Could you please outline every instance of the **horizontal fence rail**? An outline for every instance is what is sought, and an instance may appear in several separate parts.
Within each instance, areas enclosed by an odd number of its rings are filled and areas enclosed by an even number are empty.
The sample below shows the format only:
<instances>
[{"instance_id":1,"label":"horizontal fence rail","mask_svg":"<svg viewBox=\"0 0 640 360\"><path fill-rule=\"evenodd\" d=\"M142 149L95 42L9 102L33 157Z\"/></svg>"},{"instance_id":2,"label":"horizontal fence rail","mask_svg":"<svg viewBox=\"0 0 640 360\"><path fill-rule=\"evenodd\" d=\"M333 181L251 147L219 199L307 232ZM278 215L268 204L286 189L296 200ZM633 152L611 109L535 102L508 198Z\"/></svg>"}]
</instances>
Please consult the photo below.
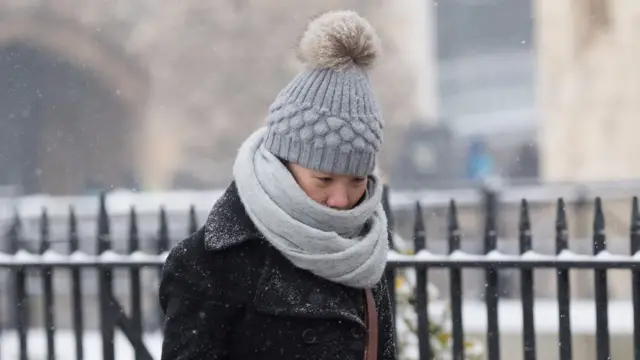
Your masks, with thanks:
<instances>
[{"instance_id":1,"label":"horizontal fence rail","mask_svg":"<svg viewBox=\"0 0 640 360\"><path fill-rule=\"evenodd\" d=\"M632 299L634 328L633 337L634 359L640 360L640 213L637 197L633 198L631 206L631 225L629 231L629 255L613 254L606 249L605 221L600 198L595 198L592 228L592 255L578 254L569 250L568 227L564 201L559 198L556 208L554 254L543 254L532 250L531 222L527 200L521 200L518 229L519 254L506 254L498 250L497 223L496 215L499 206L496 195L488 190L484 197L484 218L483 254L471 254L461 250L462 232L459 225L456 204L453 200L449 203L446 220L448 251L445 255L429 252L422 204L415 203L415 219L413 235L413 251L408 254L399 252L391 238L386 276L392 285L400 271L414 270L416 280L413 292L413 304L417 320L418 351L421 359L436 359L429 308L428 286L430 269L439 268L449 272L449 302L451 317L451 332L448 351L454 360L466 359L463 307L464 290L462 268L478 268L484 272L484 298L486 313L486 359L493 360L501 359L499 315L501 269L513 268L520 272L520 301L522 312L522 359L529 360L547 358L537 348L534 318L534 270L539 269L556 269L558 313L558 342L556 350L561 360L574 359L571 324L571 283L569 275L571 269L586 269L593 272L595 328L595 360L611 359L608 284L607 269L623 269L631 272ZM119 329L131 345L136 360L152 360L159 349L150 349L144 338L143 320L149 313L144 306L143 274L151 272L157 279L171 246L180 239L170 239L165 208L159 208L157 236L153 240L153 253L142 250L135 208L130 210L126 253L118 252L112 249L112 235L104 194L99 201L97 233L95 239L96 255L80 250L81 238L78 234L77 220L73 207L69 211L68 236L68 253L53 250L47 210L43 209L40 219L37 250L26 248L35 241L22 237L20 217L17 213L4 238L7 250L0 252L0 267L8 276L6 290L0 290L0 301L5 296L12 318L0 318L0 346L6 345L2 334L10 327L18 333L18 360L30 360L29 333L33 307L28 289L35 273L42 295L42 308L47 360L55 360L60 349L56 345L56 283L58 274L65 273L70 279L71 322L75 341L75 359L94 359L93 351L85 348L86 321L85 304L86 288L81 280L87 270L95 271L95 283L98 291L97 308L102 360L118 360L113 342ZM114 292L114 275L115 271L126 271L128 276L128 302L124 305ZM188 215L188 235L196 231L200 225L196 218L195 208L191 207ZM385 189L384 206L389 216L390 229L393 234L394 221L389 208L389 190ZM155 302L153 312L156 324L161 328L163 316ZM393 310L397 312L397 293L391 293Z\"/></svg>"},{"instance_id":2,"label":"horizontal fence rail","mask_svg":"<svg viewBox=\"0 0 640 360\"><path fill-rule=\"evenodd\" d=\"M640 252L633 255L624 255L614 254L604 251L594 256L579 254L566 250L556 255L547 255L531 251L518 255L505 254L499 251L493 251L485 255L471 254L460 250L447 254L435 254L424 250L412 255L406 255L391 250L388 256L388 266L395 268L484 268L490 266L500 268L547 268L604 269L640 269ZM80 252L69 255L63 255L52 251L42 255L33 254L24 251L17 253L15 257L8 254L0 253L0 268L46 268L50 267L63 268L79 268L118 267L133 268L162 267L168 253L157 255L151 255L138 252L130 255L108 251L100 255L90 255Z\"/></svg>"}]
</instances>

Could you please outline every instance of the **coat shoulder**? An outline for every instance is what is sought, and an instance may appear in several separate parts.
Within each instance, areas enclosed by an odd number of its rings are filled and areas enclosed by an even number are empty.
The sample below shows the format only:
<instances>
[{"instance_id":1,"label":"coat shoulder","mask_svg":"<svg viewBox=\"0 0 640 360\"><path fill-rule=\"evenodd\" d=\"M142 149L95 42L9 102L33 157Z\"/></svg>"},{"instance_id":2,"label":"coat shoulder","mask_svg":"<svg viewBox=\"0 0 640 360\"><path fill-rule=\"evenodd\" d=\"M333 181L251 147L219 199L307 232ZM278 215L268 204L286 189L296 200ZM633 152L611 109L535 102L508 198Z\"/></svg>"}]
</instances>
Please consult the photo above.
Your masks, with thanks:
<instances>
[{"instance_id":1,"label":"coat shoulder","mask_svg":"<svg viewBox=\"0 0 640 360\"><path fill-rule=\"evenodd\" d=\"M165 262L163 269L163 272L170 271L183 271L188 268L197 269L205 265L210 265L214 266L216 264L208 264L210 256L205 250L204 243L204 229L201 228L188 237L180 241L170 250Z\"/></svg>"},{"instance_id":2,"label":"coat shoulder","mask_svg":"<svg viewBox=\"0 0 640 360\"><path fill-rule=\"evenodd\" d=\"M196 268L202 266L231 270L230 265L243 259L247 261L256 261L264 258L265 246L264 242L260 239L248 239L233 246L223 247L212 249L207 246L206 227L202 227L186 238L177 243L170 251L168 256L166 262L171 263L175 262L177 263L188 264Z\"/></svg>"},{"instance_id":3,"label":"coat shoulder","mask_svg":"<svg viewBox=\"0 0 640 360\"><path fill-rule=\"evenodd\" d=\"M262 235L256 228L254 224L246 212L244 205L239 196L235 182L233 182L216 202L210 212L204 226L204 245L206 250L211 251L222 251L243 244L251 239L261 239Z\"/></svg>"},{"instance_id":4,"label":"coat shoulder","mask_svg":"<svg viewBox=\"0 0 640 360\"><path fill-rule=\"evenodd\" d=\"M232 293L239 295L253 292L252 288L259 279L264 260L264 252L260 241L247 241L236 246L215 251L211 251L206 248L205 231L204 226L174 246L170 251L162 270L164 278L177 277L189 282L198 288L207 289L217 288L222 289L235 289Z\"/></svg>"}]
</instances>

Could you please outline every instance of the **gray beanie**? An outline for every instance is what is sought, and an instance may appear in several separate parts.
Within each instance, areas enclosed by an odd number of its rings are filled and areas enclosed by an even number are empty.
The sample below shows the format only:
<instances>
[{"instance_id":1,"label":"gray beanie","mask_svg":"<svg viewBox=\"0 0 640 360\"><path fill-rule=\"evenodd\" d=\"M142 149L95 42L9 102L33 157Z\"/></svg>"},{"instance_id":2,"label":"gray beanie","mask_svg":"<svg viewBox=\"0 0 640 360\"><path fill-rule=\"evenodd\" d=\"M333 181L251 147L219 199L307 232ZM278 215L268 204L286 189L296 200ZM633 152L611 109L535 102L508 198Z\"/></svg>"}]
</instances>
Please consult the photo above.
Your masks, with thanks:
<instances>
[{"instance_id":1,"label":"gray beanie","mask_svg":"<svg viewBox=\"0 0 640 360\"><path fill-rule=\"evenodd\" d=\"M269 151L284 160L321 172L358 176L366 176L374 171L376 155L382 143L383 121L379 105L373 93L367 72L374 64L380 52L380 41L372 26L364 19L352 11L333 11L324 14L311 21L298 46L298 55L307 68L295 77L278 95L269 110L267 130L263 145Z\"/></svg>"}]
</instances>

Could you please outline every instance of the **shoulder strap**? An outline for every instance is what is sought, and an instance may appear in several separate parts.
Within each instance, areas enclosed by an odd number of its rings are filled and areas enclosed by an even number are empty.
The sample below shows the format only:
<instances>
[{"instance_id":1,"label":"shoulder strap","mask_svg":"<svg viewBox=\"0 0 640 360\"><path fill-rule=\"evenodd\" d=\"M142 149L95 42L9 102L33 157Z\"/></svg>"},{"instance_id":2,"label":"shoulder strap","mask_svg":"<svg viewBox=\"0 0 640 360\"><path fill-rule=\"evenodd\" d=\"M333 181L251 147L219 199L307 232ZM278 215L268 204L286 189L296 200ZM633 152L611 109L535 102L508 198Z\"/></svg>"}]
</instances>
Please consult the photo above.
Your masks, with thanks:
<instances>
[{"instance_id":1,"label":"shoulder strap","mask_svg":"<svg viewBox=\"0 0 640 360\"><path fill-rule=\"evenodd\" d=\"M365 323L367 327L367 340L365 350L365 360L378 360L377 351L378 353L378 318L375 301L373 297L372 289L367 288L365 291L366 302L365 315Z\"/></svg>"}]
</instances>

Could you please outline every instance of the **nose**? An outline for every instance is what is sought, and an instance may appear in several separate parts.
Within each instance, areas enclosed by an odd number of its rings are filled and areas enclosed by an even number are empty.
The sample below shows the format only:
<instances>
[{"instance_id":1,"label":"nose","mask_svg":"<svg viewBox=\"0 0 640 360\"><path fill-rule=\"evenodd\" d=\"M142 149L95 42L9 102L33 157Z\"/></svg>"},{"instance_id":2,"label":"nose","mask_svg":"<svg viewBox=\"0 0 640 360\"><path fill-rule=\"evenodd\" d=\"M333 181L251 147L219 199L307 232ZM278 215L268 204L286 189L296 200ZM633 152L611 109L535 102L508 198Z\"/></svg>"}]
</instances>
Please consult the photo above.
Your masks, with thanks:
<instances>
[{"instance_id":1,"label":"nose","mask_svg":"<svg viewBox=\"0 0 640 360\"><path fill-rule=\"evenodd\" d=\"M349 208L349 201L347 189L342 186L334 186L330 191L329 195L327 199L327 206L336 209L341 210L345 210Z\"/></svg>"}]
</instances>

